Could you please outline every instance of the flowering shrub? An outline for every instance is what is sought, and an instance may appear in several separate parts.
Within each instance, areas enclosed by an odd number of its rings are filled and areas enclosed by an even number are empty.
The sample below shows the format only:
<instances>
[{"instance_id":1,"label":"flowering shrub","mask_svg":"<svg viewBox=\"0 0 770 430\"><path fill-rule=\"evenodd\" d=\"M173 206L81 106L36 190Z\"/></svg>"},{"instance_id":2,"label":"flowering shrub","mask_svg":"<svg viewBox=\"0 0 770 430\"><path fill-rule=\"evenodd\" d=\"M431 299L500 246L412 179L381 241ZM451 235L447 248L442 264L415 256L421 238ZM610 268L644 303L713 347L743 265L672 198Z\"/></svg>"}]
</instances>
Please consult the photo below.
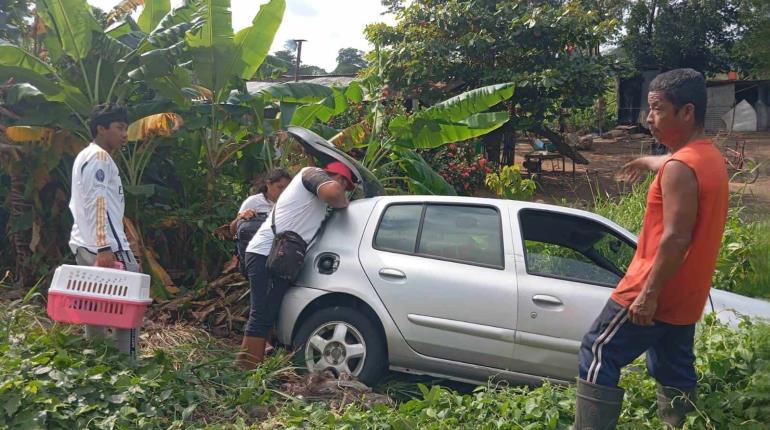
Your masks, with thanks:
<instances>
[{"instance_id":1,"label":"flowering shrub","mask_svg":"<svg viewBox=\"0 0 770 430\"><path fill-rule=\"evenodd\" d=\"M425 154L425 159L448 183L454 187L458 195L472 196L483 185L486 174L492 171L483 156L476 153L473 143L467 142L456 144L448 144Z\"/></svg>"}]
</instances>

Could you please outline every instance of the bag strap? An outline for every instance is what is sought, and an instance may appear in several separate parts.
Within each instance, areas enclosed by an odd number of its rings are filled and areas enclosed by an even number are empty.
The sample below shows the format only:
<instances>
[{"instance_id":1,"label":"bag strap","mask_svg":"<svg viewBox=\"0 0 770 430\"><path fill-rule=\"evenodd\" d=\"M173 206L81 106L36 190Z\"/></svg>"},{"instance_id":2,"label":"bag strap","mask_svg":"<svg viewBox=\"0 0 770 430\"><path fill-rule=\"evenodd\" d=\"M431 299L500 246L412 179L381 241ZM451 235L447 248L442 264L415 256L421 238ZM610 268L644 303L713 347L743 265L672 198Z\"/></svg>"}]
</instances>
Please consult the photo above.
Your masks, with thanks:
<instances>
[{"instance_id":1,"label":"bag strap","mask_svg":"<svg viewBox=\"0 0 770 430\"><path fill-rule=\"evenodd\" d=\"M319 227L316 231L312 238L308 242L307 247L309 248L310 246L315 240L325 227L326 222L330 217L333 211L334 210L327 210L326 214ZM271 229L274 236L277 235L275 223L275 215L277 207L277 202L273 207L271 217L272 218L271 223Z\"/></svg>"},{"instance_id":2,"label":"bag strap","mask_svg":"<svg viewBox=\"0 0 770 430\"><path fill-rule=\"evenodd\" d=\"M319 227L311 239L308 243L307 248L308 248L313 244L315 240L324 229L327 221L331 216L332 212L333 214L333 209L329 210L327 210L326 214Z\"/></svg>"},{"instance_id":3,"label":"bag strap","mask_svg":"<svg viewBox=\"0 0 770 430\"><path fill-rule=\"evenodd\" d=\"M271 224L271 229L273 233L274 237L277 233L276 234L275 221L275 214L277 207L277 202L276 202L273 207L271 213L271 219L272 217Z\"/></svg>"}]
</instances>

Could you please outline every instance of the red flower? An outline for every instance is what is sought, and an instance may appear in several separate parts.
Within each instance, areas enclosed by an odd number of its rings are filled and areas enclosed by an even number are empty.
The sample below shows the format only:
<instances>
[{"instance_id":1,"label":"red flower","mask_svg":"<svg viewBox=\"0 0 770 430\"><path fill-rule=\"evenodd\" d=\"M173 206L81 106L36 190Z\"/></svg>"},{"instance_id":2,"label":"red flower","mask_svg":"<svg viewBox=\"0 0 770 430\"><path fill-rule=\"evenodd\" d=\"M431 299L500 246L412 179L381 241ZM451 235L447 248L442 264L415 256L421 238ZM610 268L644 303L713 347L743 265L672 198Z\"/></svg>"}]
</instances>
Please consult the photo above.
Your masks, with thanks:
<instances>
[{"instance_id":1,"label":"red flower","mask_svg":"<svg viewBox=\"0 0 770 430\"><path fill-rule=\"evenodd\" d=\"M484 167L486 166L487 160L484 158L480 158L478 161L479 166L483 168Z\"/></svg>"}]
</instances>

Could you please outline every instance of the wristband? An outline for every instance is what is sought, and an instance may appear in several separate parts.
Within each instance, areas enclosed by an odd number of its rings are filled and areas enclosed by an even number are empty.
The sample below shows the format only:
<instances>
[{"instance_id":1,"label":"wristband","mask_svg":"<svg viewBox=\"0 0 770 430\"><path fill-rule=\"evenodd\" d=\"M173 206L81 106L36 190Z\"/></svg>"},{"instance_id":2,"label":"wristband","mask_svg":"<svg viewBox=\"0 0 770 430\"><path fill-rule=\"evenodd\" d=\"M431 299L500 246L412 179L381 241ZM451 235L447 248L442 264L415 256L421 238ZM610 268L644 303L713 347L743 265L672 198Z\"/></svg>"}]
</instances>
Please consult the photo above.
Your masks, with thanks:
<instances>
[{"instance_id":1,"label":"wristband","mask_svg":"<svg viewBox=\"0 0 770 430\"><path fill-rule=\"evenodd\" d=\"M106 247L97 248L97 253L107 252L108 251L112 251L111 247L109 246L104 246Z\"/></svg>"}]
</instances>

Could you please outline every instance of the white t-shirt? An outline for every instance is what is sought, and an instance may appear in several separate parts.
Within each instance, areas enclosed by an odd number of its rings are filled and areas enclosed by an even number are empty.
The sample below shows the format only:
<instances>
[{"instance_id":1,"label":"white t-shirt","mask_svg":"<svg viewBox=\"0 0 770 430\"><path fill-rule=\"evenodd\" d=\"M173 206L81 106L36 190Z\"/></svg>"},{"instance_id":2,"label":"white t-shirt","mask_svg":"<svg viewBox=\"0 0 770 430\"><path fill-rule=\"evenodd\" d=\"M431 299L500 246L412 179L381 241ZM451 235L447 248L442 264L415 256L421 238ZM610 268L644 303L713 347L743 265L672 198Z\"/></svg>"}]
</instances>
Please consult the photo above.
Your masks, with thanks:
<instances>
[{"instance_id":1,"label":"white t-shirt","mask_svg":"<svg viewBox=\"0 0 770 430\"><path fill-rule=\"evenodd\" d=\"M123 227L124 206L125 206L122 184L117 166L107 152L99 146L92 142L78 154L73 164L70 208L74 220L69 245L74 254L80 246L94 253L109 247L113 252L130 249Z\"/></svg>"},{"instance_id":2,"label":"white t-shirt","mask_svg":"<svg viewBox=\"0 0 770 430\"><path fill-rule=\"evenodd\" d=\"M258 193L260 194L253 195L244 200L238 212L239 214L243 212L248 209L252 209L257 213L269 213L272 209L275 204L268 199L263 193Z\"/></svg>"},{"instance_id":3,"label":"white t-shirt","mask_svg":"<svg viewBox=\"0 0 770 430\"><path fill-rule=\"evenodd\" d=\"M325 217L328 206L326 202L317 197L318 189L323 185L333 181L329 175L322 169L314 167L305 167L292 180L282 193L274 207L276 232L292 231L300 235L308 244L320 227ZM274 236L271 228L272 222L272 210L271 213L254 236L246 248L246 252L254 253L266 256L270 253Z\"/></svg>"}]
</instances>

